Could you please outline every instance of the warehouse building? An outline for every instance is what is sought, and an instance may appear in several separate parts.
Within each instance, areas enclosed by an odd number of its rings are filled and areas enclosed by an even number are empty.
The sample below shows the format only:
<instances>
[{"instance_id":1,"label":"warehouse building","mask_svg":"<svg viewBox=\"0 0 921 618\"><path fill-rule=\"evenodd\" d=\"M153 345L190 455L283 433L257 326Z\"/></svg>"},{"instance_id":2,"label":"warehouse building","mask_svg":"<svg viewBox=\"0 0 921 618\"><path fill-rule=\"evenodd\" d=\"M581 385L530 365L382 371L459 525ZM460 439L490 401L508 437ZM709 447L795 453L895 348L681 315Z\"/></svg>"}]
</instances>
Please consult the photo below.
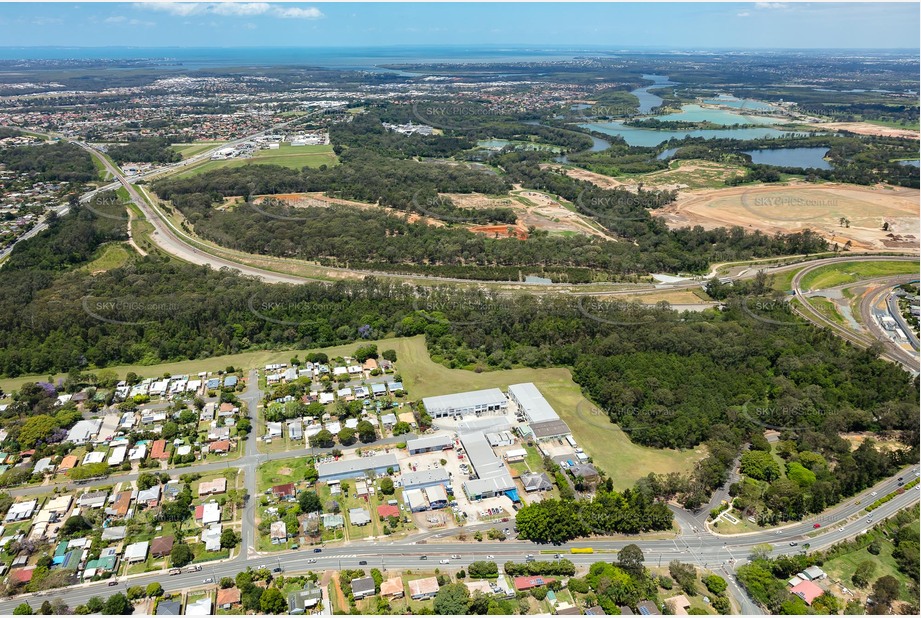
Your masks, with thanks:
<instances>
[{"instance_id":1,"label":"warehouse building","mask_svg":"<svg viewBox=\"0 0 921 618\"><path fill-rule=\"evenodd\" d=\"M501 414L507 409L508 400L499 388L481 390L434 397L423 398L423 404L427 413L433 418L438 418L452 416L464 416L472 414L479 416L486 414Z\"/></svg>"},{"instance_id":2,"label":"warehouse building","mask_svg":"<svg viewBox=\"0 0 921 618\"><path fill-rule=\"evenodd\" d=\"M394 454L384 454L368 457L362 457L351 460L343 460L327 463L322 463L317 466L320 481L325 481L350 479L366 477L368 473L376 474L387 474L389 469L394 474L399 474L400 469L398 461Z\"/></svg>"},{"instance_id":3,"label":"warehouse building","mask_svg":"<svg viewBox=\"0 0 921 618\"><path fill-rule=\"evenodd\" d=\"M437 468L404 473L401 478L401 484L405 490L414 489L424 489L438 485L445 486L450 484L450 480L449 473L442 467Z\"/></svg>"},{"instance_id":4,"label":"warehouse building","mask_svg":"<svg viewBox=\"0 0 921 618\"><path fill-rule=\"evenodd\" d=\"M518 501L517 491L511 475L503 462L496 456L483 434L472 434L460 438L471 466L478 478L464 482L464 491L472 501L495 496L505 493L514 501Z\"/></svg>"},{"instance_id":5,"label":"warehouse building","mask_svg":"<svg viewBox=\"0 0 921 618\"><path fill-rule=\"evenodd\" d=\"M406 447L410 455L413 455L430 452L446 450L452 448L453 444L452 438L447 435L430 435L406 441Z\"/></svg>"},{"instance_id":6,"label":"warehouse building","mask_svg":"<svg viewBox=\"0 0 921 618\"><path fill-rule=\"evenodd\" d=\"M535 423L559 420L559 416L533 383L523 383L509 386L508 390L509 398L514 401L526 418L529 423Z\"/></svg>"}]
</instances>

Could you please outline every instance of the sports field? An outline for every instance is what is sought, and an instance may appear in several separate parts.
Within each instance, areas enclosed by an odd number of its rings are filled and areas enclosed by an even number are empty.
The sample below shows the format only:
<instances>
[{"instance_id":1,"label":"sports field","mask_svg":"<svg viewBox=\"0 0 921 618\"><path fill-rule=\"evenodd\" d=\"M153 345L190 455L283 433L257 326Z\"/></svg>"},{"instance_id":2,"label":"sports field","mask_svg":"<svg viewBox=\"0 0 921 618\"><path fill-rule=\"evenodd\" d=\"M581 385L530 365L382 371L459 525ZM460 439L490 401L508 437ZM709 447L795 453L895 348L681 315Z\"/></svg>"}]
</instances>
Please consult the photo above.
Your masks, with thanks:
<instances>
[{"instance_id":1,"label":"sports field","mask_svg":"<svg viewBox=\"0 0 921 618\"><path fill-rule=\"evenodd\" d=\"M180 143L172 144L171 148L182 155L183 159L186 159L200 153L216 147L224 143L223 141L200 141L202 142L184 143Z\"/></svg>"}]
</instances>

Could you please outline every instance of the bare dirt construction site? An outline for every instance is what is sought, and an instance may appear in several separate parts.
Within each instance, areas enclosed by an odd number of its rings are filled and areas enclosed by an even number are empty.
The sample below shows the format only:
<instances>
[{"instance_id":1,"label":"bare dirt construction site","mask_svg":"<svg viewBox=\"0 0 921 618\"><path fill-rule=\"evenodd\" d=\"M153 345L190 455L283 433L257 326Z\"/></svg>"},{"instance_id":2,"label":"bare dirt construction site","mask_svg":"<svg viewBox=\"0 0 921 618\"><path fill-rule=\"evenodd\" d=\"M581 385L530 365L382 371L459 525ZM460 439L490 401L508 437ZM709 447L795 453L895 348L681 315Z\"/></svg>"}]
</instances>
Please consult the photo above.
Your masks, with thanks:
<instances>
[{"instance_id":1,"label":"bare dirt construction site","mask_svg":"<svg viewBox=\"0 0 921 618\"><path fill-rule=\"evenodd\" d=\"M670 190L680 190L722 187L729 177L744 175L744 169L740 166L702 160L681 160L670 163L668 169L631 176L624 176L617 179L601 174L578 168L563 168L562 172L574 179L588 181L604 189L621 188L636 192L641 185L647 189Z\"/></svg>"},{"instance_id":2,"label":"bare dirt construction site","mask_svg":"<svg viewBox=\"0 0 921 618\"><path fill-rule=\"evenodd\" d=\"M442 227L446 223L432 217L425 217L412 213L408 213L379 205L329 197L320 192L296 193L263 195L255 196L253 203L258 206L264 203L268 198L280 201L291 207L297 208L326 207L337 205L363 209L374 209L383 211L391 215L405 219L410 223L420 222L437 227Z\"/></svg>"},{"instance_id":3,"label":"bare dirt construction site","mask_svg":"<svg viewBox=\"0 0 921 618\"><path fill-rule=\"evenodd\" d=\"M834 130L846 131L861 135L872 135L888 137L898 137L918 140L921 135L918 131L878 125L862 122L830 122L808 125L813 128L825 131L836 131Z\"/></svg>"},{"instance_id":4,"label":"bare dirt construction site","mask_svg":"<svg viewBox=\"0 0 921 618\"><path fill-rule=\"evenodd\" d=\"M676 202L655 212L672 228L700 225L706 229L729 226L740 226L749 230L760 230L768 234L797 232L807 229L815 231L831 242L843 247L848 241L855 250L919 251L918 229L921 222L918 190L898 187L880 186L867 187L833 183L818 185L799 183L682 192Z\"/></svg>"},{"instance_id":5,"label":"bare dirt construction site","mask_svg":"<svg viewBox=\"0 0 921 618\"><path fill-rule=\"evenodd\" d=\"M511 208L518 217L514 226L471 226L471 231L493 235L508 236L508 228L512 227L512 235L522 238L527 236L528 228L532 227L554 234L579 234L599 236L608 240L616 240L606 234L600 226L561 204L558 200L544 193L525 189L517 186L509 197L495 198L479 194L441 194L460 208Z\"/></svg>"}]
</instances>

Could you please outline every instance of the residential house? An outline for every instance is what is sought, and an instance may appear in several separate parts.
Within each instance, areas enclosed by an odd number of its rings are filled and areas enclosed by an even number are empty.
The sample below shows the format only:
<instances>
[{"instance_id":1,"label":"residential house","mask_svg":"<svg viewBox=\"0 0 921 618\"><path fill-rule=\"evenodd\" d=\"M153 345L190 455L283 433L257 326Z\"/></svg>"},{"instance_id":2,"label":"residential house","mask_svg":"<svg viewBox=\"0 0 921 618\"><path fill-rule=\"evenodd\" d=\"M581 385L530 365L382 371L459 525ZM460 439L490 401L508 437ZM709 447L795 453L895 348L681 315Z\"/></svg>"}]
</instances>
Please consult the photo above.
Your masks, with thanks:
<instances>
[{"instance_id":1,"label":"residential house","mask_svg":"<svg viewBox=\"0 0 921 618\"><path fill-rule=\"evenodd\" d=\"M199 484L198 493L199 496L205 496L221 494L225 493L227 488L227 479L224 477L218 477L210 481L204 481Z\"/></svg>"},{"instance_id":2,"label":"residential house","mask_svg":"<svg viewBox=\"0 0 921 618\"><path fill-rule=\"evenodd\" d=\"M662 615L659 609L656 604L651 601L645 600L637 603L637 608L638 612L642 615Z\"/></svg>"},{"instance_id":3,"label":"residential house","mask_svg":"<svg viewBox=\"0 0 921 618\"><path fill-rule=\"evenodd\" d=\"M209 451L212 453L221 454L225 454L229 452L231 448L231 444L229 440L218 440L209 444Z\"/></svg>"},{"instance_id":4,"label":"residential house","mask_svg":"<svg viewBox=\"0 0 921 618\"><path fill-rule=\"evenodd\" d=\"M200 615L208 616L212 614L212 600L210 596L206 596L195 601L187 604L185 611L185 616Z\"/></svg>"},{"instance_id":5,"label":"residential house","mask_svg":"<svg viewBox=\"0 0 921 618\"><path fill-rule=\"evenodd\" d=\"M173 547L175 541L174 536L171 535L167 536L155 537L151 543L150 551L151 549L151 555L155 558L161 558L169 555Z\"/></svg>"},{"instance_id":6,"label":"residential house","mask_svg":"<svg viewBox=\"0 0 921 618\"><path fill-rule=\"evenodd\" d=\"M276 485L271 488L271 492L277 500L286 500L296 498L296 490L293 483L285 483L287 484Z\"/></svg>"},{"instance_id":7,"label":"residential house","mask_svg":"<svg viewBox=\"0 0 921 618\"><path fill-rule=\"evenodd\" d=\"M109 508L106 509L106 513L120 519L124 518L129 512L133 496L133 491L123 491L114 495L114 500Z\"/></svg>"},{"instance_id":8,"label":"residential house","mask_svg":"<svg viewBox=\"0 0 921 618\"><path fill-rule=\"evenodd\" d=\"M408 582L410 597L414 600L418 600L434 598L440 588L436 577L428 577L428 578L413 580Z\"/></svg>"},{"instance_id":9,"label":"residential house","mask_svg":"<svg viewBox=\"0 0 921 618\"><path fill-rule=\"evenodd\" d=\"M807 605L811 606L814 600L823 594L824 594L824 590L812 581L806 580L790 588L790 592L798 596L804 600Z\"/></svg>"},{"instance_id":10,"label":"residential house","mask_svg":"<svg viewBox=\"0 0 921 618\"><path fill-rule=\"evenodd\" d=\"M207 526L221 521L221 508L218 503L213 501L199 505L195 507L194 516L195 520L203 526Z\"/></svg>"},{"instance_id":11,"label":"residential house","mask_svg":"<svg viewBox=\"0 0 921 618\"><path fill-rule=\"evenodd\" d=\"M124 558L128 564L131 564L145 561L147 558L150 542L144 541L131 544L126 547L124 553Z\"/></svg>"},{"instance_id":12,"label":"residential house","mask_svg":"<svg viewBox=\"0 0 921 618\"><path fill-rule=\"evenodd\" d=\"M126 526L111 526L109 527L104 527L102 532L101 539L104 541L117 541L125 539L126 535Z\"/></svg>"},{"instance_id":13,"label":"residential house","mask_svg":"<svg viewBox=\"0 0 921 618\"><path fill-rule=\"evenodd\" d=\"M77 506L81 508L100 508L104 506L108 495L107 490L100 490L98 491L86 492L77 499Z\"/></svg>"},{"instance_id":14,"label":"residential house","mask_svg":"<svg viewBox=\"0 0 921 618\"><path fill-rule=\"evenodd\" d=\"M313 608L319 604L323 596L321 588L314 582L307 582L303 590L290 592L288 596L288 613L291 615L300 615Z\"/></svg>"},{"instance_id":15,"label":"residential house","mask_svg":"<svg viewBox=\"0 0 921 618\"><path fill-rule=\"evenodd\" d=\"M201 535L201 540L205 545L206 551L213 552L219 551L221 549L220 538L222 530L222 526L218 522L204 528Z\"/></svg>"},{"instance_id":16,"label":"residential house","mask_svg":"<svg viewBox=\"0 0 921 618\"><path fill-rule=\"evenodd\" d=\"M363 508L353 508L349 510L349 520L353 526L363 526L371 523L371 518L369 512Z\"/></svg>"},{"instance_id":17,"label":"residential house","mask_svg":"<svg viewBox=\"0 0 921 618\"><path fill-rule=\"evenodd\" d=\"M373 577L363 577L361 578L353 579L351 582L351 586L354 599L358 600L375 594L376 588Z\"/></svg>"},{"instance_id":18,"label":"residential house","mask_svg":"<svg viewBox=\"0 0 921 618\"><path fill-rule=\"evenodd\" d=\"M328 513L322 515L322 521L323 527L327 529L331 529L340 528L344 526L344 517L340 514Z\"/></svg>"},{"instance_id":19,"label":"residential house","mask_svg":"<svg viewBox=\"0 0 921 618\"><path fill-rule=\"evenodd\" d=\"M240 589L234 586L235 587L218 589L215 603L218 608L224 610L229 610L234 606L240 604L241 600L241 593Z\"/></svg>"},{"instance_id":20,"label":"residential house","mask_svg":"<svg viewBox=\"0 0 921 618\"><path fill-rule=\"evenodd\" d=\"M526 492L530 493L537 491L552 491L553 485L546 473L523 473L520 478Z\"/></svg>"},{"instance_id":21,"label":"residential house","mask_svg":"<svg viewBox=\"0 0 921 618\"><path fill-rule=\"evenodd\" d=\"M270 539L273 544L286 543L288 537L285 521L274 521L270 527Z\"/></svg>"},{"instance_id":22,"label":"residential house","mask_svg":"<svg viewBox=\"0 0 921 618\"><path fill-rule=\"evenodd\" d=\"M182 609L180 600L172 600L160 599L157 605L156 615L161 616L177 616L182 615L181 609Z\"/></svg>"},{"instance_id":23,"label":"residential house","mask_svg":"<svg viewBox=\"0 0 921 618\"><path fill-rule=\"evenodd\" d=\"M381 584L380 591L380 596L387 598L402 598L404 595L404 585L401 577L397 576L388 579Z\"/></svg>"},{"instance_id":24,"label":"residential house","mask_svg":"<svg viewBox=\"0 0 921 618\"><path fill-rule=\"evenodd\" d=\"M161 497L161 486L157 484L145 490L138 491L137 496L137 504L149 508L154 508L159 505Z\"/></svg>"},{"instance_id":25,"label":"residential house","mask_svg":"<svg viewBox=\"0 0 921 618\"><path fill-rule=\"evenodd\" d=\"M102 426L102 419L86 419L77 422L68 432L67 441L79 446L89 443L99 432Z\"/></svg>"},{"instance_id":26,"label":"residential house","mask_svg":"<svg viewBox=\"0 0 921 618\"><path fill-rule=\"evenodd\" d=\"M165 461L169 459L169 453L167 449L167 441L162 439L152 442L151 458Z\"/></svg>"}]
</instances>

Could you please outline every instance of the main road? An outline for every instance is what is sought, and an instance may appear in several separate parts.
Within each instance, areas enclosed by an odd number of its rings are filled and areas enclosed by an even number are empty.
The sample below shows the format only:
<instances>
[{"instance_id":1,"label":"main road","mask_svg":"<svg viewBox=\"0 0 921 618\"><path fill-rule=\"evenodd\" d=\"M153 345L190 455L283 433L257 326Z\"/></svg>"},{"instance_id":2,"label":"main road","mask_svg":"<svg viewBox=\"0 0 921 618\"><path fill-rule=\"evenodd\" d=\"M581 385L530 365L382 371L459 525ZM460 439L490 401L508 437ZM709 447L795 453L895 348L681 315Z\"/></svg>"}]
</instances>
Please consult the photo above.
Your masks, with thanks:
<instances>
[{"instance_id":1,"label":"main road","mask_svg":"<svg viewBox=\"0 0 921 618\"><path fill-rule=\"evenodd\" d=\"M663 566L675 559L726 574L735 590L739 591L731 573L737 564L745 562L756 547L768 543L772 545L771 555L794 554L803 551L799 543L809 540L811 550L822 549L863 532L870 526L862 520L825 525L815 536L807 539L797 527L781 530L781 534L767 531L744 535L719 537L700 532L669 539L582 540L558 545L539 545L524 541L465 543L440 541L447 532L425 532L400 541L372 540L336 547L325 547L317 554L310 548L252 556L243 551L236 559L204 564L202 571L169 576L163 571L123 578L118 587L110 587L104 582L82 584L65 589L36 594L26 594L0 602L0 613L10 614L23 599L36 606L47 598L64 598L71 607L85 603L92 596L104 597L132 586L144 586L158 581L166 592L214 586L222 577L231 577L248 568L281 566L285 572L338 570L347 568L414 569L439 567L445 570L468 567L472 561L489 559L501 564L509 561L522 562L530 553L538 560L555 560L555 554L540 551L558 552L581 568L596 562L614 560L616 551L633 542L643 550L647 566ZM880 521L918 502L918 490L911 489L873 511L874 521ZM761 613L751 601L744 602L744 593L741 598L745 613ZM570 549L591 546L595 554L569 554ZM489 528L490 523L466 529Z\"/></svg>"}]
</instances>

